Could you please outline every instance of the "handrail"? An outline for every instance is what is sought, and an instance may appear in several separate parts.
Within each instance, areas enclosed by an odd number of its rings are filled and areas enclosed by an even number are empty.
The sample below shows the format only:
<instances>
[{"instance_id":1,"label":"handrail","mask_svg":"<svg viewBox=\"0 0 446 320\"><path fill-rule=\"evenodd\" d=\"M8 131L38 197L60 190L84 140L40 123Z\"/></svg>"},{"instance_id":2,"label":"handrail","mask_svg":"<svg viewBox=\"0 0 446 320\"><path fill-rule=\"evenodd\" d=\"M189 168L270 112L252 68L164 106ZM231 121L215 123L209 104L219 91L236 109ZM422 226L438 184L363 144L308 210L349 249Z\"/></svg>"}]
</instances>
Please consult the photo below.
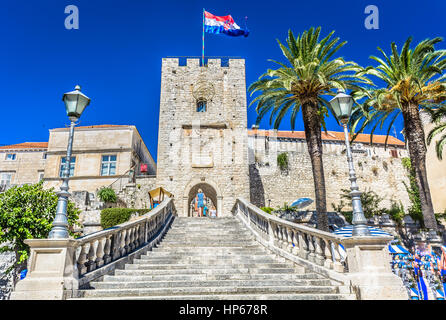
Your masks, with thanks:
<instances>
[{"instance_id":1,"label":"handrail","mask_svg":"<svg viewBox=\"0 0 446 320\"><path fill-rule=\"evenodd\" d=\"M320 266L319 270L334 272L340 274L346 272L347 262L344 258L344 253L341 244L346 240L343 237L303 225L291 222L266 213L244 199L238 198L233 208L233 214L243 221L249 229L260 238L260 242L269 247L294 257L300 261L308 261L312 264Z\"/></svg>"},{"instance_id":2,"label":"handrail","mask_svg":"<svg viewBox=\"0 0 446 320\"><path fill-rule=\"evenodd\" d=\"M120 183L118 192L119 191L121 191L122 187L122 179L126 178L127 177L128 179L128 175L130 171L135 169L136 165L134 165L118 178L109 185L108 187L113 189L113 185L117 182L119 181Z\"/></svg>"},{"instance_id":3,"label":"handrail","mask_svg":"<svg viewBox=\"0 0 446 320\"><path fill-rule=\"evenodd\" d=\"M159 205L148 213L137 218L135 220L126 222L104 230L75 239L74 244L75 251L74 262L78 272L77 276L81 285L87 283L92 279L97 278L97 276L87 276L90 274L107 265L112 264L119 259L132 253L148 245L156 245L160 241L162 236L172 221L175 210L172 198L167 198ZM82 278L89 278L83 282Z\"/></svg>"}]
</instances>

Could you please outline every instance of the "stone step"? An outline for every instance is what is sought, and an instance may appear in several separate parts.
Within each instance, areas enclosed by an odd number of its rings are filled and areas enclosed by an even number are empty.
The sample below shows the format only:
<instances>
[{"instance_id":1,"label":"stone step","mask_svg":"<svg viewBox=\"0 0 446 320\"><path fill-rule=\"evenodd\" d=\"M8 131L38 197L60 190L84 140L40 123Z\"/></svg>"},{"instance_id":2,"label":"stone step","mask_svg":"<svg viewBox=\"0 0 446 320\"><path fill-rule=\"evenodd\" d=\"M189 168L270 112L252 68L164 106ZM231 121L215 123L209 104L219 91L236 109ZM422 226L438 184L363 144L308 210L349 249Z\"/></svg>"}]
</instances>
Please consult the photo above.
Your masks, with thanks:
<instances>
[{"instance_id":1,"label":"stone step","mask_svg":"<svg viewBox=\"0 0 446 320\"><path fill-rule=\"evenodd\" d=\"M256 241L254 237L244 225L233 217L215 219L199 218L185 218L175 217L173 223L158 245L121 269L116 269L113 275L105 275L102 280L90 283L92 289L78 291L81 297L88 299L165 299L185 299L198 300L203 299L260 300L336 300L355 299L348 289L322 275L307 271L304 267L271 252Z\"/></svg>"},{"instance_id":2,"label":"stone step","mask_svg":"<svg viewBox=\"0 0 446 320\"><path fill-rule=\"evenodd\" d=\"M200 264L196 263L184 264L173 264L157 263L142 261L135 260L133 264L126 264L124 269L131 270L136 270L161 269L165 270L172 269L205 269L238 268L249 268L253 269L266 268L292 268L295 266L291 264L279 263L236 263L238 262L230 263L223 263L219 262L217 263L209 262L208 264L204 263Z\"/></svg>"},{"instance_id":3,"label":"stone step","mask_svg":"<svg viewBox=\"0 0 446 320\"><path fill-rule=\"evenodd\" d=\"M220 236L213 235L187 236L175 236L171 235L163 238L163 241L167 243L174 242L179 242L184 241L188 243L195 243L206 242L213 243L217 245L223 242L232 242L236 241L241 242L245 242L254 241L254 237L250 237L242 236L238 237L232 236L234 237Z\"/></svg>"},{"instance_id":4,"label":"stone step","mask_svg":"<svg viewBox=\"0 0 446 320\"><path fill-rule=\"evenodd\" d=\"M233 233L238 231L242 231L247 230L242 227L243 226L235 225L225 225L219 226L215 225L211 226L197 225L190 225L186 226L176 226L169 229L169 231L174 233L178 232L179 233L183 233L189 231L197 231L197 230L205 232L212 232Z\"/></svg>"},{"instance_id":5,"label":"stone step","mask_svg":"<svg viewBox=\"0 0 446 320\"><path fill-rule=\"evenodd\" d=\"M250 274L246 273L242 274L214 274L211 273L207 274L176 274L154 275L142 275L138 274L132 275L105 275L103 279L104 282L120 282L143 281L198 281L221 280L294 280L306 280L310 281L317 280L327 280L327 279L318 274L314 273L292 274Z\"/></svg>"},{"instance_id":6,"label":"stone step","mask_svg":"<svg viewBox=\"0 0 446 320\"><path fill-rule=\"evenodd\" d=\"M254 293L259 294L275 293L312 294L333 294L338 293L338 288L331 286L269 286L261 287L257 286L229 287L218 286L212 287L197 287L156 288L130 288L108 289L100 289L84 290L80 291L83 297L112 297L135 296L179 295L204 295L227 294L250 294Z\"/></svg>"},{"instance_id":7,"label":"stone step","mask_svg":"<svg viewBox=\"0 0 446 320\"><path fill-rule=\"evenodd\" d=\"M168 234L163 238L166 239L197 239L208 238L217 240L221 240L226 238L231 239L253 239L255 238L251 235L241 235L235 232L233 233L223 233L203 232L199 234L193 234L185 232L186 233L174 233Z\"/></svg>"},{"instance_id":8,"label":"stone step","mask_svg":"<svg viewBox=\"0 0 446 320\"><path fill-rule=\"evenodd\" d=\"M301 274L303 269L293 268L267 268L263 267L259 268L243 268L239 267L227 268L215 268L185 269L161 269L157 268L153 269L143 269L133 268L119 269L115 270L115 275L159 275L186 274L190 275L197 274L228 275L236 273L243 274Z\"/></svg>"},{"instance_id":9,"label":"stone step","mask_svg":"<svg viewBox=\"0 0 446 320\"><path fill-rule=\"evenodd\" d=\"M258 257L246 255L242 256L234 255L218 255L210 256L212 255L182 256L164 256L160 257L154 256L141 256L139 260L135 260L136 263L144 263L144 261L150 263L167 263L165 264L173 263L188 262L199 263L203 262L203 264L214 263L221 261L222 263L239 262L264 263L276 263L280 262L285 263L290 261L283 258L276 258L268 256L258 256Z\"/></svg>"},{"instance_id":10,"label":"stone step","mask_svg":"<svg viewBox=\"0 0 446 320\"><path fill-rule=\"evenodd\" d=\"M189 250L182 249L184 250L168 250L165 248L156 248L156 250L153 249L142 256L154 257L181 256L205 256L203 257L212 256L220 256L225 255L233 256L231 255L246 256L252 256L257 257L259 256L280 257L273 254L270 254L264 250L260 249L256 250L229 250L218 248L207 248L209 250L197 251L192 248Z\"/></svg>"},{"instance_id":11,"label":"stone step","mask_svg":"<svg viewBox=\"0 0 446 320\"><path fill-rule=\"evenodd\" d=\"M203 254L186 254L182 255L178 254L164 255L159 255L151 254L149 255L143 255L138 259L145 260L156 261L165 260L182 261L180 260L188 261L192 260L203 261L207 261L212 260L221 259L222 261L233 260L260 262L290 262L284 258L271 256L264 254L251 255L249 254L238 255L230 254L219 255Z\"/></svg>"},{"instance_id":12,"label":"stone step","mask_svg":"<svg viewBox=\"0 0 446 320\"><path fill-rule=\"evenodd\" d=\"M283 294L268 294L260 293L258 294L225 294L203 295L195 295L155 296L131 296L113 297L115 296L107 297L95 297L89 296L88 300L235 300L300 300L355 300L355 295L351 294L295 294L291 293ZM83 298L71 299L72 300L79 300Z\"/></svg>"},{"instance_id":13,"label":"stone step","mask_svg":"<svg viewBox=\"0 0 446 320\"><path fill-rule=\"evenodd\" d=\"M267 251L263 248L258 244L254 244L240 245L242 244L234 245L222 245L217 247L211 244L199 243L194 246L190 245L181 245L181 243L173 244L167 244L162 242L156 247L151 250L182 251L189 250L200 251L209 250L207 251L228 250L245 251L254 250L259 251L257 250L262 250Z\"/></svg>"},{"instance_id":14,"label":"stone step","mask_svg":"<svg viewBox=\"0 0 446 320\"><path fill-rule=\"evenodd\" d=\"M318 279L320 280L216 280L194 281L134 281L119 282L113 281L93 282L90 284L93 289L126 289L149 288L165 288L202 287L236 287L240 288L245 287L268 287L291 286L299 287L300 286L330 286L331 282L328 280Z\"/></svg>"},{"instance_id":15,"label":"stone step","mask_svg":"<svg viewBox=\"0 0 446 320\"><path fill-rule=\"evenodd\" d=\"M172 242L164 243L164 241L163 240L162 246L167 248L172 247L195 247L197 251L201 249L199 248L212 248L217 247L217 245L214 243L198 242L194 243L194 242L189 243L183 242ZM237 242L233 242L231 243L227 242L225 243L218 243L218 248L234 247L245 248L258 248L258 244L251 243Z\"/></svg>"}]
</instances>

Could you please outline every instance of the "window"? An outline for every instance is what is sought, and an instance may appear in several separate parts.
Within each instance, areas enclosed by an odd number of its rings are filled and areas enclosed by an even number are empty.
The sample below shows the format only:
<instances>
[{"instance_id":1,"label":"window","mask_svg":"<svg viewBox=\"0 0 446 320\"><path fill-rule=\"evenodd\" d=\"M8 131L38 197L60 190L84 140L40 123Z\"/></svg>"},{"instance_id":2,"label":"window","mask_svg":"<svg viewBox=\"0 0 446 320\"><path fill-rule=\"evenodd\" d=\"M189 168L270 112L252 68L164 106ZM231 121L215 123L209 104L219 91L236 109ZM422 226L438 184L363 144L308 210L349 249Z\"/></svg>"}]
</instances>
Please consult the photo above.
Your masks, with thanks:
<instances>
[{"instance_id":1,"label":"window","mask_svg":"<svg viewBox=\"0 0 446 320\"><path fill-rule=\"evenodd\" d=\"M11 183L13 174L12 172L2 172L4 173L0 173L0 185L4 186L9 187Z\"/></svg>"},{"instance_id":2,"label":"window","mask_svg":"<svg viewBox=\"0 0 446 320\"><path fill-rule=\"evenodd\" d=\"M107 156L102 156L101 171L101 176L105 176L114 175L116 174L116 159L117 159L116 155L105 155Z\"/></svg>"},{"instance_id":3,"label":"window","mask_svg":"<svg viewBox=\"0 0 446 320\"><path fill-rule=\"evenodd\" d=\"M207 110L207 101L205 100L198 100L197 103L197 112L206 112Z\"/></svg>"},{"instance_id":4,"label":"window","mask_svg":"<svg viewBox=\"0 0 446 320\"><path fill-rule=\"evenodd\" d=\"M73 176L74 175L74 171L76 159L76 157L71 157L69 172L69 177ZM61 159L60 174L59 172L60 177L63 177L65 169L66 169L66 165L67 165L66 161L66 157L62 157Z\"/></svg>"},{"instance_id":5,"label":"window","mask_svg":"<svg viewBox=\"0 0 446 320\"><path fill-rule=\"evenodd\" d=\"M46 160L47 158L47 154L45 151L42 156L42 159Z\"/></svg>"},{"instance_id":6,"label":"window","mask_svg":"<svg viewBox=\"0 0 446 320\"><path fill-rule=\"evenodd\" d=\"M6 160L12 160L10 161L16 160L16 154L6 154Z\"/></svg>"},{"instance_id":7,"label":"window","mask_svg":"<svg viewBox=\"0 0 446 320\"><path fill-rule=\"evenodd\" d=\"M39 182L43 180L44 176L44 172L38 172L39 178L38 180Z\"/></svg>"},{"instance_id":8,"label":"window","mask_svg":"<svg viewBox=\"0 0 446 320\"><path fill-rule=\"evenodd\" d=\"M391 156L395 158L398 158L398 151L394 149L392 149L391 151L390 149Z\"/></svg>"}]
</instances>

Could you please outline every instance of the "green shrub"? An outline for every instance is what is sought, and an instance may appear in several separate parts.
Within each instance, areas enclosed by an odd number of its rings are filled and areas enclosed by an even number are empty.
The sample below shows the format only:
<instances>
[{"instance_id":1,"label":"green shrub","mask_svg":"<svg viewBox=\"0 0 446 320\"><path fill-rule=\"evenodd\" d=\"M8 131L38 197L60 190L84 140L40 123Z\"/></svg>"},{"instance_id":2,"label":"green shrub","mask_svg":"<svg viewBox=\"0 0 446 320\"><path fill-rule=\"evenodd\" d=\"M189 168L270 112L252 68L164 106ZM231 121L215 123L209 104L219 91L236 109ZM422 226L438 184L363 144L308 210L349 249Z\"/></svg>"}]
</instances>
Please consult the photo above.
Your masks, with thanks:
<instances>
[{"instance_id":1,"label":"green shrub","mask_svg":"<svg viewBox=\"0 0 446 320\"><path fill-rule=\"evenodd\" d=\"M401 159L403 167L406 169L409 179L409 186L403 180L403 183L408 193L411 204L408 210L408 213L413 220L419 222L421 227L424 228L424 218L422 213L420 196L419 195L419 190L416 182L415 171L411 164L410 158L405 157Z\"/></svg>"},{"instance_id":2,"label":"green shrub","mask_svg":"<svg viewBox=\"0 0 446 320\"><path fill-rule=\"evenodd\" d=\"M282 153L277 156L277 163L280 168L281 171L288 169L288 158L287 153Z\"/></svg>"},{"instance_id":3,"label":"green shrub","mask_svg":"<svg viewBox=\"0 0 446 320\"><path fill-rule=\"evenodd\" d=\"M392 200L391 208L384 211L387 212L392 220L396 222L399 226L402 225L402 221L405 215L404 208L401 202L398 204L397 202L393 201Z\"/></svg>"},{"instance_id":4,"label":"green shrub","mask_svg":"<svg viewBox=\"0 0 446 320\"><path fill-rule=\"evenodd\" d=\"M27 260L29 255L29 246L23 242L27 239L38 239L47 238L52 228L52 224L55 217L58 199L57 195L52 189L48 190L43 189L43 182L35 184L26 184L22 186L13 187L5 192L0 194L0 253L3 252L11 251L16 253L18 261L7 269L7 273ZM70 235L75 237L74 226L81 226L77 221L80 211L75 206L73 202L69 201L67 208L67 215Z\"/></svg>"},{"instance_id":5,"label":"green shrub","mask_svg":"<svg viewBox=\"0 0 446 320\"><path fill-rule=\"evenodd\" d=\"M261 207L260 209L269 214L270 214L275 210L271 207Z\"/></svg>"},{"instance_id":6,"label":"green shrub","mask_svg":"<svg viewBox=\"0 0 446 320\"><path fill-rule=\"evenodd\" d=\"M351 225L352 223L353 214L352 211L341 211L340 213L343 215L347 222L349 222Z\"/></svg>"},{"instance_id":7,"label":"green shrub","mask_svg":"<svg viewBox=\"0 0 446 320\"><path fill-rule=\"evenodd\" d=\"M140 216L150 211L152 209L143 209L121 208L109 208L101 210L101 228L106 229L125 222L129 221L132 214L136 213Z\"/></svg>"},{"instance_id":8,"label":"green shrub","mask_svg":"<svg viewBox=\"0 0 446 320\"><path fill-rule=\"evenodd\" d=\"M366 218L370 218L376 215L380 215L383 211L383 210L379 205L383 198L379 197L376 193L370 190L366 190L362 192L360 198L364 214ZM340 198L343 199L348 200L348 205L352 206L351 205L352 197L350 193L352 191L348 189L341 189L342 193ZM341 200L340 209L345 205ZM334 204L331 205L335 208Z\"/></svg>"},{"instance_id":9,"label":"green shrub","mask_svg":"<svg viewBox=\"0 0 446 320\"><path fill-rule=\"evenodd\" d=\"M117 197L115 192L112 188L108 187L102 187L97 193L97 194L99 198L102 202L115 203L117 202Z\"/></svg>"}]
</instances>

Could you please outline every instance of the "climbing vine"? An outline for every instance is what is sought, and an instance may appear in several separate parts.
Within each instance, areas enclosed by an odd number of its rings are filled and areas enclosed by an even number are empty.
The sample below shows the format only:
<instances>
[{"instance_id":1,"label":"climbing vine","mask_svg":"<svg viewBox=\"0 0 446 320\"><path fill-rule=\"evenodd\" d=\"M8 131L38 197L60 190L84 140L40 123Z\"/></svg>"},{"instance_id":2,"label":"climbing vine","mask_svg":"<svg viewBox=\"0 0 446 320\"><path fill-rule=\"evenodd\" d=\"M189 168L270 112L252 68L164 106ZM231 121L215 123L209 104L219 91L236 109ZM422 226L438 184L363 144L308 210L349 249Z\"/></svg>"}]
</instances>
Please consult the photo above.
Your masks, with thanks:
<instances>
[{"instance_id":1,"label":"climbing vine","mask_svg":"<svg viewBox=\"0 0 446 320\"><path fill-rule=\"evenodd\" d=\"M403 183L408 193L411 204L408 210L408 213L414 221L418 221L423 229L424 227L424 223L423 216L421 208L421 204L418 187L416 183L415 176L415 172L411 164L410 158L405 157L401 159L403 167L405 168L408 174L409 180L409 186L403 180Z\"/></svg>"}]
</instances>

